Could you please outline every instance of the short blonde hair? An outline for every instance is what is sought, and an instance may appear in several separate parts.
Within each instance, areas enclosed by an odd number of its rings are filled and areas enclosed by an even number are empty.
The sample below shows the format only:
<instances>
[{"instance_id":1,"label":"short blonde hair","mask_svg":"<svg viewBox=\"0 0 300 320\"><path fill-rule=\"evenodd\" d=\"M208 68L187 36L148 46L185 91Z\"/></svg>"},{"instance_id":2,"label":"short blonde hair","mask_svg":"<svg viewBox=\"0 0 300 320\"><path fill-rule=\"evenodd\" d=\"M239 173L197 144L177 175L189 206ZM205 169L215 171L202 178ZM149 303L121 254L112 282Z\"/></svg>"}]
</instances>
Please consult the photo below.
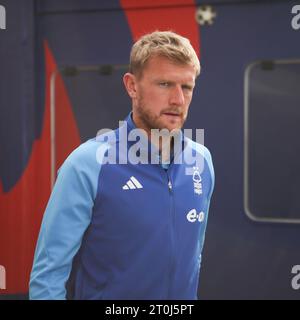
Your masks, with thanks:
<instances>
[{"instance_id":1,"label":"short blonde hair","mask_svg":"<svg viewBox=\"0 0 300 320\"><path fill-rule=\"evenodd\" d=\"M141 76L143 70L150 57L157 56L165 57L176 63L183 64L188 64L194 66L197 77L200 73L200 63L196 53L189 40L186 38L171 31L156 31L154 32L143 36L135 42L131 50L130 59L129 72L137 76Z\"/></svg>"}]
</instances>

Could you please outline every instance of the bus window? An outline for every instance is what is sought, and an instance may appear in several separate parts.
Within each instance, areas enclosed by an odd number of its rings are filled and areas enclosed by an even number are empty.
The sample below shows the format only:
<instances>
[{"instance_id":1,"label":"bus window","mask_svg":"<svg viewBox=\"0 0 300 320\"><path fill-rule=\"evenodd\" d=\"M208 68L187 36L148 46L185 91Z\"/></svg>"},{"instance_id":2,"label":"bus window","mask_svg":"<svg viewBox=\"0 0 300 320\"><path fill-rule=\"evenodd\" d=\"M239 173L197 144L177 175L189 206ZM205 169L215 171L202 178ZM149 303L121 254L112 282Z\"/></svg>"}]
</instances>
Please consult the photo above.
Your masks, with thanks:
<instances>
[{"instance_id":1,"label":"bus window","mask_svg":"<svg viewBox=\"0 0 300 320\"><path fill-rule=\"evenodd\" d=\"M300 223L300 100L300 60L290 61L261 61L253 63L247 67L245 74L245 112L244 123L245 127L244 136L244 203L245 211L249 218L255 221L291 223Z\"/></svg>"}]
</instances>

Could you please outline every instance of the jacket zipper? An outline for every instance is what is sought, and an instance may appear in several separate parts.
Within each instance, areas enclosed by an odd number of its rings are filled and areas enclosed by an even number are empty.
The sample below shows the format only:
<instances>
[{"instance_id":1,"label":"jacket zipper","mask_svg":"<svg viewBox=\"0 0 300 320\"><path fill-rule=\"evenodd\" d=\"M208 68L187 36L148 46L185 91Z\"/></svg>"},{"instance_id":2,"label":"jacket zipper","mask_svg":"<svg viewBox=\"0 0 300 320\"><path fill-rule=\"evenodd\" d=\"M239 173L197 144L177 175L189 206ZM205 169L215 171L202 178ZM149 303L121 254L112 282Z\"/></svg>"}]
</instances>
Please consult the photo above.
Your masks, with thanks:
<instances>
[{"instance_id":1,"label":"jacket zipper","mask_svg":"<svg viewBox=\"0 0 300 320\"><path fill-rule=\"evenodd\" d=\"M171 232L171 259L170 264L169 283L168 298L172 297L171 296L172 284L174 275L175 263L175 220L174 205L174 201L173 197L174 197L173 191L173 187L171 179L168 172L167 171L168 187L170 199L170 206Z\"/></svg>"}]
</instances>

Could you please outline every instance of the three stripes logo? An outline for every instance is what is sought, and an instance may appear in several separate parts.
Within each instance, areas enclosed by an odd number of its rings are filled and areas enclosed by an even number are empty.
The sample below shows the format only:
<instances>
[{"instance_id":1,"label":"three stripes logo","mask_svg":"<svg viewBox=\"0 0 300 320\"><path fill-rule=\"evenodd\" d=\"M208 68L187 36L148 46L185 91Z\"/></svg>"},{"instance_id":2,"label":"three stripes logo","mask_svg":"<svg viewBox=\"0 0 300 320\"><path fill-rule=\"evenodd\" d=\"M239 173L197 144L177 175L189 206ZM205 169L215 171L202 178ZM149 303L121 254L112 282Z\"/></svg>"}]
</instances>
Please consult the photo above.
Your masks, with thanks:
<instances>
[{"instance_id":1,"label":"three stripes logo","mask_svg":"<svg viewBox=\"0 0 300 320\"><path fill-rule=\"evenodd\" d=\"M144 188L143 187L139 181L133 176L131 176L129 180L127 182L123 187L123 190L138 189Z\"/></svg>"}]
</instances>

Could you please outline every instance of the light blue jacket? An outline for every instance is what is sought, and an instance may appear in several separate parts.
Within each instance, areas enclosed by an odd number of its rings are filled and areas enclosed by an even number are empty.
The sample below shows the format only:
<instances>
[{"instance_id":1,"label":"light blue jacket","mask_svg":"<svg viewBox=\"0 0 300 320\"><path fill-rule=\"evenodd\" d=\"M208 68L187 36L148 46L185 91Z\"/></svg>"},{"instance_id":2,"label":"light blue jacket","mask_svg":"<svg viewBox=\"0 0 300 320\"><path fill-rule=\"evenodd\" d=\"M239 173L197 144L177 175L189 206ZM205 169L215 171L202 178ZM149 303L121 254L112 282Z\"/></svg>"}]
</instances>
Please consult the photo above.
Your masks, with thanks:
<instances>
[{"instance_id":1,"label":"light blue jacket","mask_svg":"<svg viewBox=\"0 0 300 320\"><path fill-rule=\"evenodd\" d=\"M119 164L104 163L110 150L117 149L117 160L135 146L131 143L118 149L122 135L130 133L135 127L129 114L124 125L113 132L117 136L113 142L97 138L89 140L72 152L61 167L45 212L37 244L30 282L30 299L37 299L189 299L197 299L200 266L210 201L214 186L214 172L210 153L207 148L181 135L183 150L174 154L173 162L168 166L159 164ZM195 154L203 160L200 170L192 161ZM185 155L190 162L178 164L175 160ZM148 157L149 146L138 151Z\"/></svg>"}]
</instances>

